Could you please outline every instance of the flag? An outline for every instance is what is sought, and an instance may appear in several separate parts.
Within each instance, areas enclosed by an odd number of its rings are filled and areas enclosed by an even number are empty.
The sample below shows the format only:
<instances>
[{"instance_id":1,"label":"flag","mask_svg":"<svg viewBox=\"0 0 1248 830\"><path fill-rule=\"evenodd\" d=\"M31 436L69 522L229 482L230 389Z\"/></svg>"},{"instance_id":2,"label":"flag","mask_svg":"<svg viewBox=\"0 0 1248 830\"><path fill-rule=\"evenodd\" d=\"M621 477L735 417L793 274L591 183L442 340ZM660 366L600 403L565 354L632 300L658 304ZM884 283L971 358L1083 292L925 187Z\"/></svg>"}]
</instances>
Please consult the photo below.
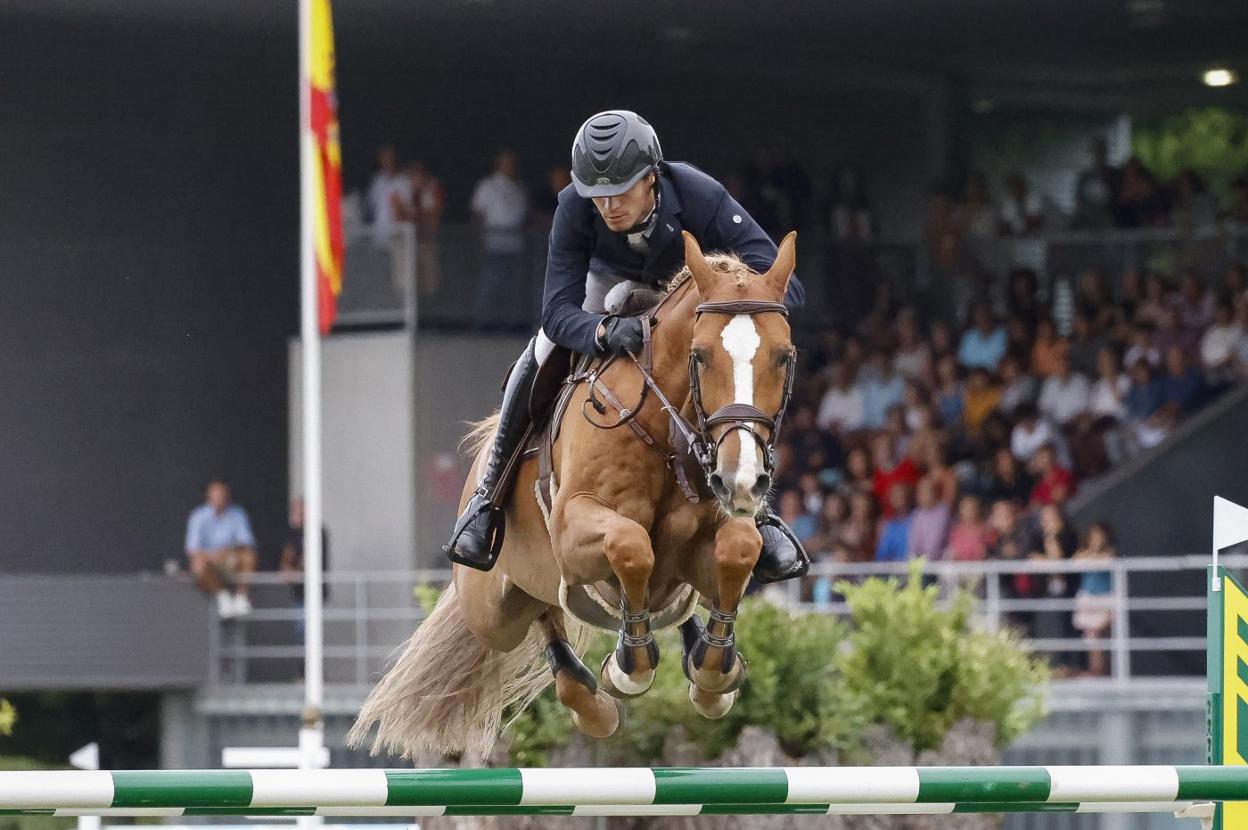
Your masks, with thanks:
<instances>
[{"instance_id":1,"label":"flag","mask_svg":"<svg viewBox=\"0 0 1248 830\"><path fill-rule=\"evenodd\" d=\"M336 313L337 298L342 293L342 275L344 247L341 214L341 154L334 80L334 51L330 0L311 0L310 43L310 62L306 93L309 97L310 124L315 144L315 156L312 172L315 208L314 249L317 277L318 317L321 335L329 333Z\"/></svg>"}]
</instances>

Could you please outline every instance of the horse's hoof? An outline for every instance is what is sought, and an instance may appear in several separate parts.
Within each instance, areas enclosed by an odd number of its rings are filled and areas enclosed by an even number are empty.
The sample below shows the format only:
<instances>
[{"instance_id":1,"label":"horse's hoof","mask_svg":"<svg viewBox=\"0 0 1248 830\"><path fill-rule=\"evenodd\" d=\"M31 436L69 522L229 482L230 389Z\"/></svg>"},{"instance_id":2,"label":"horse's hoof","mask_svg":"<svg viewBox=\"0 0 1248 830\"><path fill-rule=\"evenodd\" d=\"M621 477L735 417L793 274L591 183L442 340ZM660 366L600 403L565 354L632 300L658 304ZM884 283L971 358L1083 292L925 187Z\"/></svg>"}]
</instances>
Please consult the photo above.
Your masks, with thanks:
<instances>
[{"instance_id":1,"label":"horse's hoof","mask_svg":"<svg viewBox=\"0 0 1248 830\"><path fill-rule=\"evenodd\" d=\"M718 695L724 695L738 689L744 681L746 670L746 664L740 653L737 651L732 669L726 673L710 669L702 669L694 668L686 672L693 685L705 692Z\"/></svg>"},{"instance_id":2,"label":"horse's hoof","mask_svg":"<svg viewBox=\"0 0 1248 830\"><path fill-rule=\"evenodd\" d=\"M604 659L599 676L599 686L614 698L627 699L637 697L646 692L653 682L655 673L653 669L637 673L632 676L625 673L619 666L615 658L615 653L611 652Z\"/></svg>"},{"instance_id":3,"label":"horse's hoof","mask_svg":"<svg viewBox=\"0 0 1248 830\"><path fill-rule=\"evenodd\" d=\"M603 739L611 737L619 728L623 719L623 705L600 688L594 696L594 702L585 708L593 710L585 713L572 711L572 721L580 732L592 738Z\"/></svg>"},{"instance_id":4,"label":"horse's hoof","mask_svg":"<svg viewBox=\"0 0 1248 830\"><path fill-rule=\"evenodd\" d=\"M689 687L689 699L698 713L705 718L712 720L717 720L726 716L731 709L740 691L734 690L726 694L721 694L705 691L690 682Z\"/></svg>"}]
</instances>

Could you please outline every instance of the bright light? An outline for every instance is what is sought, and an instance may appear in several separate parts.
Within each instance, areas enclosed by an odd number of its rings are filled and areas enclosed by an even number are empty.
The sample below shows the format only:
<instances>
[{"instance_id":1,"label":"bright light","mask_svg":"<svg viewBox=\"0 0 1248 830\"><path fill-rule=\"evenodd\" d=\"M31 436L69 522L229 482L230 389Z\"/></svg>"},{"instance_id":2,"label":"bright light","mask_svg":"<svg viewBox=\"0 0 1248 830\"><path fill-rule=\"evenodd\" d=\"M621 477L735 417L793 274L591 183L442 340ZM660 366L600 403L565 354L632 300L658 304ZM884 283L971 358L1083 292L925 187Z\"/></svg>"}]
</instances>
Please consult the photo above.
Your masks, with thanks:
<instances>
[{"instance_id":1,"label":"bright light","mask_svg":"<svg viewBox=\"0 0 1248 830\"><path fill-rule=\"evenodd\" d=\"M1237 73L1230 69L1222 67L1216 67L1205 71L1202 77L1203 83L1210 87L1223 87L1232 85L1238 82L1239 78Z\"/></svg>"}]
</instances>

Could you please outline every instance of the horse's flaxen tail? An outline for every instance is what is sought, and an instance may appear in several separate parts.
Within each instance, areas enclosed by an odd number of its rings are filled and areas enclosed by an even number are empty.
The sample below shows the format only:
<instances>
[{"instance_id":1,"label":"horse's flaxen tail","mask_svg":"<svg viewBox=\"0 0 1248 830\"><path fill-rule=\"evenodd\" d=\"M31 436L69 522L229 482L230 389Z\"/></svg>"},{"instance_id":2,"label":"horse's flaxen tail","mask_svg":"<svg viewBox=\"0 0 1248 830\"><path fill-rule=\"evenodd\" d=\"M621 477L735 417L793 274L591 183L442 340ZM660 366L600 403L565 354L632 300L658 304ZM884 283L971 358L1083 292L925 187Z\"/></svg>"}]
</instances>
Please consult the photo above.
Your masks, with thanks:
<instances>
[{"instance_id":1,"label":"horse's flaxen tail","mask_svg":"<svg viewBox=\"0 0 1248 830\"><path fill-rule=\"evenodd\" d=\"M409 638L398 657L368 697L347 738L349 745L357 748L368 744L373 725L378 728L369 750L374 755L384 752L410 759L431 752L441 756L464 753L482 761L490 752L504 726L504 716L517 717L553 680L542 654L546 645L537 626L533 626L525 640L510 652L493 651L468 630L453 583L442 595L432 613ZM575 652L582 654L593 632L588 627L570 622L566 625Z\"/></svg>"}]
</instances>

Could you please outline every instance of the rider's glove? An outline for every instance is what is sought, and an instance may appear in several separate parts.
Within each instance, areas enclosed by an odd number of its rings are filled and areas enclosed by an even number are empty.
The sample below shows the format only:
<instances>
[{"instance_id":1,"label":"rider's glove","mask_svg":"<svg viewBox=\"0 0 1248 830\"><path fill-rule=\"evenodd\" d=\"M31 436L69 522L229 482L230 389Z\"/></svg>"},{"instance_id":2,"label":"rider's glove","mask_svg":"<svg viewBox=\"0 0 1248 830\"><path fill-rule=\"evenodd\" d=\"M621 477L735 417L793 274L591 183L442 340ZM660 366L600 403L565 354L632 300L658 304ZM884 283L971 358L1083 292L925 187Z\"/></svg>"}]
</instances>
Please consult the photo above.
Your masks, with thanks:
<instances>
[{"instance_id":1,"label":"rider's glove","mask_svg":"<svg viewBox=\"0 0 1248 830\"><path fill-rule=\"evenodd\" d=\"M603 321L604 333L598 344L601 351L618 355L622 355L626 353L636 354L643 349L643 332L640 318L608 316Z\"/></svg>"}]
</instances>

